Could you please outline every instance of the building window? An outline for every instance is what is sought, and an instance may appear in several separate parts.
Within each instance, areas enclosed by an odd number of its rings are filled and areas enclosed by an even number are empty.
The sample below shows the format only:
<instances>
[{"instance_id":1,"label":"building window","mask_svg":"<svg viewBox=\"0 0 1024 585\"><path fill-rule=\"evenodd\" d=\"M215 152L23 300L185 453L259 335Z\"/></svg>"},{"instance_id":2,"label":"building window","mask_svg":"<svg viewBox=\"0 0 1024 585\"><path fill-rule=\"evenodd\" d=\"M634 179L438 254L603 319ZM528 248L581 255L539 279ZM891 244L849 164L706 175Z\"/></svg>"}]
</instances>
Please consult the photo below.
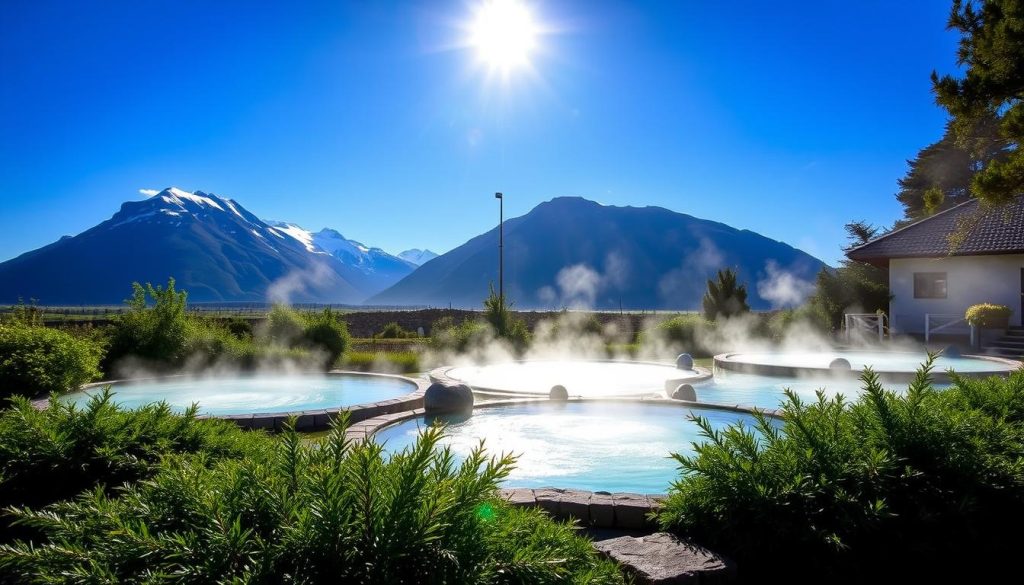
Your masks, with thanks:
<instances>
[{"instance_id":1,"label":"building window","mask_svg":"<svg viewBox=\"0 0 1024 585\"><path fill-rule=\"evenodd\" d=\"M942 299L947 298L947 273L943 272L930 272L926 273L914 273L914 298L921 298Z\"/></svg>"}]
</instances>

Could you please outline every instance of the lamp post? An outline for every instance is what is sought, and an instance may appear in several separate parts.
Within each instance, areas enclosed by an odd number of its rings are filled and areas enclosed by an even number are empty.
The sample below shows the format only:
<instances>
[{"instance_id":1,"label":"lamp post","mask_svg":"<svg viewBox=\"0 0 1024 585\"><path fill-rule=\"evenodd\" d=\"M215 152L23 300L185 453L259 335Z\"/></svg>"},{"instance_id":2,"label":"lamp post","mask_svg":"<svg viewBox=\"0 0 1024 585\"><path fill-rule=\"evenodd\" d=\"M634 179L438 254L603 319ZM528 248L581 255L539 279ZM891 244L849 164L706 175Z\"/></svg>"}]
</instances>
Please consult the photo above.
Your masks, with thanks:
<instances>
[{"instance_id":1,"label":"lamp post","mask_svg":"<svg viewBox=\"0 0 1024 585\"><path fill-rule=\"evenodd\" d=\"M499 282L499 297L502 303L504 303L503 284L503 194L500 192L495 193L495 198L499 200Z\"/></svg>"}]
</instances>

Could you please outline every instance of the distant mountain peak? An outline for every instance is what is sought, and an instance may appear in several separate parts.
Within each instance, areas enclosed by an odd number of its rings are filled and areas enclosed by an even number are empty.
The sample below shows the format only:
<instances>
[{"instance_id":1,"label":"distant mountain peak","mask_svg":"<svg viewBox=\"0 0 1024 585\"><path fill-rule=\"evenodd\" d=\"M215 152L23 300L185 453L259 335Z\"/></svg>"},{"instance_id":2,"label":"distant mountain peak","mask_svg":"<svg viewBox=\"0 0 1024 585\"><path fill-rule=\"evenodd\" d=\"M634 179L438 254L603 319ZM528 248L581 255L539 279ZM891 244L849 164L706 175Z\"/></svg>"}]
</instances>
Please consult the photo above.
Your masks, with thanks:
<instances>
[{"instance_id":1,"label":"distant mountain peak","mask_svg":"<svg viewBox=\"0 0 1024 585\"><path fill-rule=\"evenodd\" d=\"M523 216L506 219L504 234L504 290L519 308L556 309L566 307L699 310L706 282L722 267L734 267L750 292L750 305L757 310L782 306L772 291L773 279L785 278L801 285L812 282L824 264L804 252L749 231L662 208L603 205L579 196L557 197L540 204ZM494 227L424 265L398 283L368 300L371 304L477 307L488 292L488 283L498 282L498 229Z\"/></svg>"},{"instance_id":2,"label":"distant mountain peak","mask_svg":"<svg viewBox=\"0 0 1024 585\"><path fill-rule=\"evenodd\" d=\"M190 301L358 302L400 280L416 268L412 263L347 239L333 229L315 234L291 222L265 222L233 199L172 186L156 192L143 190L150 197L126 201L111 218L83 232L0 263L0 303L22 298L38 298L45 303L118 303L129 293L132 282L165 282L168 277L175 277L180 288L188 290Z\"/></svg>"},{"instance_id":3,"label":"distant mountain peak","mask_svg":"<svg viewBox=\"0 0 1024 585\"><path fill-rule=\"evenodd\" d=\"M438 257L438 254L428 249L423 249L413 248L402 252L397 255L400 258L418 266L423 264L434 258Z\"/></svg>"}]
</instances>

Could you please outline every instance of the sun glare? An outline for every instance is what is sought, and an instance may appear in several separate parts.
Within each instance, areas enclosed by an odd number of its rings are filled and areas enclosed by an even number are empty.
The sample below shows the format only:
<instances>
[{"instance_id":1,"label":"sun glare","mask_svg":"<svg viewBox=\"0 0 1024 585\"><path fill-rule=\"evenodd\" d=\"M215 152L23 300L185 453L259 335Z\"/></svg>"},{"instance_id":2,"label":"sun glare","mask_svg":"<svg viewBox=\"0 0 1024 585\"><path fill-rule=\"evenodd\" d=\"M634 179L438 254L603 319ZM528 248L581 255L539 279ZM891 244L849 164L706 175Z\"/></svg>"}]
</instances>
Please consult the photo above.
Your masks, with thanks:
<instances>
[{"instance_id":1,"label":"sun glare","mask_svg":"<svg viewBox=\"0 0 1024 585\"><path fill-rule=\"evenodd\" d=\"M521 0L483 0L475 10L474 19L470 27L470 44L476 49L478 58L490 68L508 72L513 69L528 65L531 52L535 49L537 42L538 28L528 7Z\"/></svg>"}]
</instances>

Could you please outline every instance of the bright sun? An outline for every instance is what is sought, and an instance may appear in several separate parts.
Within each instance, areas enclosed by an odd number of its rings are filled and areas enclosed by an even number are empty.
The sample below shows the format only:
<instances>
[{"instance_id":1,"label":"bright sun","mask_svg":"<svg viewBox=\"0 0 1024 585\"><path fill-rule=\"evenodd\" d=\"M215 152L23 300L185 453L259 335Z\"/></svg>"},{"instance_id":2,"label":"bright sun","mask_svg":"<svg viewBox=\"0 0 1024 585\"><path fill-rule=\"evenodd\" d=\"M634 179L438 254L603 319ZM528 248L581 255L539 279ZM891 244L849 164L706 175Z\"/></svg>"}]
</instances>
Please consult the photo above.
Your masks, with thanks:
<instances>
[{"instance_id":1,"label":"bright sun","mask_svg":"<svg viewBox=\"0 0 1024 585\"><path fill-rule=\"evenodd\" d=\"M528 7L521 0L483 0L476 9L473 22L470 26L470 44L476 49L479 59L492 69L497 69L507 73L512 69L528 65L530 55L536 46L538 28Z\"/></svg>"}]
</instances>

